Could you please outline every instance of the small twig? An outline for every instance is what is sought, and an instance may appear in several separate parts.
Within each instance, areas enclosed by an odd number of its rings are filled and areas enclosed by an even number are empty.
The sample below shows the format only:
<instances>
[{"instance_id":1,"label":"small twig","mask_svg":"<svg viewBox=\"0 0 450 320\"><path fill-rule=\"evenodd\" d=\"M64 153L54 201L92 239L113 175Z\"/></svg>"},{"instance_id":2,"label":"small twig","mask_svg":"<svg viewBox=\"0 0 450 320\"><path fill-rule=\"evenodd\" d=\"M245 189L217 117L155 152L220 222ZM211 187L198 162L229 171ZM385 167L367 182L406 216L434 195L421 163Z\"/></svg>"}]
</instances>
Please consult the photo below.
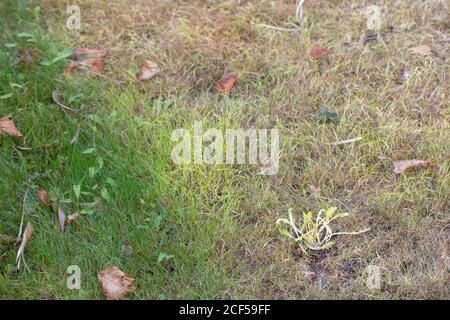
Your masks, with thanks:
<instances>
[{"instance_id":1,"label":"small twig","mask_svg":"<svg viewBox=\"0 0 450 320\"><path fill-rule=\"evenodd\" d=\"M25 266L26 267L28 271L30 271L25 261L24 257L24 253L27 242L30 240L31 235L33 231L33 227L31 223L29 222L28 222L24 232L23 238L19 248L17 252L16 259L16 265L17 263L16 270L19 271L20 269L20 262L23 261Z\"/></svg>"},{"instance_id":2,"label":"small twig","mask_svg":"<svg viewBox=\"0 0 450 320\"><path fill-rule=\"evenodd\" d=\"M68 107L61 102L60 96L58 91L56 90L55 89L52 93L52 97L54 102L64 110L62 111L66 111L67 110L71 112L76 113L76 111L69 107Z\"/></svg>"},{"instance_id":3,"label":"small twig","mask_svg":"<svg viewBox=\"0 0 450 320\"><path fill-rule=\"evenodd\" d=\"M24 195L22 205L22 214L21 221L19 229L19 233L17 237L16 243L18 243L21 238L22 235L24 218L26 211L26 201L28 197L30 180L28 180L27 184L27 188Z\"/></svg>"},{"instance_id":4,"label":"small twig","mask_svg":"<svg viewBox=\"0 0 450 320\"><path fill-rule=\"evenodd\" d=\"M302 7L305 0L301 0L297 3L296 12L296 18L299 25L300 27L303 16L303 9Z\"/></svg>"},{"instance_id":5,"label":"small twig","mask_svg":"<svg viewBox=\"0 0 450 320\"><path fill-rule=\"evenodd\" d=\"M26 147L16 146L17 148L23 151L28 151L33 149L30 147Z\"/></svg>"},{"instance_id":6,"label":"small twig","mask_svg":"<svg viewBox=\"0 0 450 320\"><path fill-rule=\"evenodd\" d=\"M328 145L341 145L351 143L362 140L362 137L358 137L350 139L334 142L332 143L328 143Z\"/></svg>"},{"instance_id":7,"label":"small twig","mask_svg":"<svg viewBox=\"0 0 450 320\"><path fill-rule=\"evenodd\" d=\"M275 30L279 31L283 31L292 32L297 31L300 29L298 28L290 28L280 27L264 24L254 24L257 26L264 27Z\"/></svg>"}]
</instances>

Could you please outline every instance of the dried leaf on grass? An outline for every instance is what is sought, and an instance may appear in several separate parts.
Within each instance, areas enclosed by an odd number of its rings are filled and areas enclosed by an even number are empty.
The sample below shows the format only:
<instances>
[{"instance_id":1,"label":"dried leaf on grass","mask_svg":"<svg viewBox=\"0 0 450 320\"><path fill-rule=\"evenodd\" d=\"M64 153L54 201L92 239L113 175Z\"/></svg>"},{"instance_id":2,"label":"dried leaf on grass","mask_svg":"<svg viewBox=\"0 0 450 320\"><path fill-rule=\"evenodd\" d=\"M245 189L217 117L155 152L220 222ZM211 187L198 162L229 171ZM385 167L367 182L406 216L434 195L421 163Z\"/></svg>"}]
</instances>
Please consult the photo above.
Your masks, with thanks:
<instances>
[{"instance_id":1,"label":"dried leaf on grass","mask_svg":"<svg viewBox=\"0 0 450 320\"><path fill-rule=\"evenodd\" d=\"M321 45L317 43L315 44L314 44L310 51L310 53L311 57L315 59L319 59L323 57L329 56L330 55L334 52L321 46Z\"/></svg>"},{"instance_id":2,"label":"dried leaf on grass","mask_svg":"<svg viewBox=\"0 0 450 320\"><path fill-rule=\"evenodd\" d=\"M61 230L64 231L65 223L65 218L66 218L63 210L61 206L59 205L57 210L58 212L58 220Z\"/></svg>"},{"instance_id":3,"label":"dried leaf on grass","mask_svg":"<svg viewBox=\"0 0 450 320\"><path fill-rule=\"evenodd\" d=\"M431 47L430 47L426 45L421 45L423 46L414 47L409 50L412 51L412 52L420 55L425 55L430 56L432 55L432 51Z\"/></svg>"},{"instance_id":4,"label":"dried leaf on grass","mask_svg":"<svg viewBox=\"0 0 450 320\"><path fill-rule=\"evenodd\" d=\"M107 300L118 300L126 295L135 291L134 280L133 278L129 277L129 275L123 272L117 267L111 267L99 273L98 276L104 295Z\"/></svg>"},{"instance_id":5,"label":"dried leaf on grass","mask_svg":"<svg viewBox=\"0 0 450 320\"><path fill-rule=\"evenodd\" d=\"M71 77L71 72L74 70L82 70L97 74L100 74L103 70L103 64L102 60L109 54L111 50L107 49L76 48L72 52L72 60L68 66L64 71L64 75L69 78Z\"/></svg>"},{"instance_id":6,"label":"dried leaf on grass","mask_svg":"<svg viewBox=\"0 0 450 320\"><path fill-rule=\"evenodd\" d=\"M20 131L16 128L14 122L11 120L5 117L0 119L0 135L1 137L2 133L5 133L11 136L11 137L18 138L22 137L22 135Z\"/></svg>"},{"instance_id":7,"label":"dried leaf on grass","mask_svg":"<svg viewBox=\"0 0 450 320\"><path fill-rule=\"evenodd\" d=\"M140 70L140 71L136 76L139 81L145 81L150 79L162 72L162 71L156 64L149 60L145 60L141 63Z\"/></svg>"},{"instance_id":8,"label":"dried leaf on grass","mask_svg":"<svg viewBox=\"0 0 450 320\"><path fill-rule=\"evenodd\" d=\"M109 49L104 49L86 48L80 47L72 50L72 60L76 61L79 60L84 60L90 58L105 58L112 51Z\"/></svg>"},{"instance_id":9,"label":"dried leaf on grass","mask_svg":"<svg viewBox=\"0 0 450 320\"><path fill-rule=\"evenodd\" d=\"M103 64L101 60L96 58L91 58L86 60L80 61L71 61L69 65L64 71L64 75L69 78L71 77L71 72L74 70L82 70L97 74L100 74L103 70Z\"/></svg>"},{"instance_id":10,"label":"dried leaf on grass","mask_svg":"<svg viewBox=\"0 0 450 320\"><path fill-rule=\"evenodd\" d=\"M37 191L38 197L40 202L45 205L48 206L50 205L48 194L46 190L42 188L39 188Z\"/></svg>"},{"instance_id":11,"label":"dried leaf on grass","mask_svg":"<svg viewBox=\"0 0 450 320\"><path fill-rule=\"evenodd\" d=\"M25 230L23 234L22 241L18 250L16 258L17 270L20 270L20 258L25 259L23 258L25 247L27 243L31 237L33 231L33 227L31 223L29 222L28 221Z\"/></svg>"},{"instance_id":12,"label":"dried leaf on grass","mask_svg":"<svg viewBox=\"0 0 450 320\"><path fill-rule=\"evenodd\" d=\"M229 94L229 93L233 88L235 85L237 81L237 77L235 74L231 74L226 76L225 76L220 80L218 82L215 87L215 90L219 93L225 95Z\"/></svg>"},{"instance_id":13,"label":"dried leaf on grass","mask_svg":"<svg viewBox=\"0 0 450 320\"><path fill-rule=\"evenodd\" d=\"M395 174L399 174L407 170L420 168L424 168L437 169L440 167L438 165L430 161L418 160L401 160L399 161L395 161L393 162L394 168L394 172Z\"/></svg>"},{"instance_id":14,"label":"dried leaf on grass","mask_svg":"<svg viewBox=\"0 0 450 320\"><path fill-rule=\"evenodd\" d=\"M99 74L103 71L103 61L98 58L91 58L81 61L78 62L78 69L88 71Z\"/></svg>"}]
</instances>

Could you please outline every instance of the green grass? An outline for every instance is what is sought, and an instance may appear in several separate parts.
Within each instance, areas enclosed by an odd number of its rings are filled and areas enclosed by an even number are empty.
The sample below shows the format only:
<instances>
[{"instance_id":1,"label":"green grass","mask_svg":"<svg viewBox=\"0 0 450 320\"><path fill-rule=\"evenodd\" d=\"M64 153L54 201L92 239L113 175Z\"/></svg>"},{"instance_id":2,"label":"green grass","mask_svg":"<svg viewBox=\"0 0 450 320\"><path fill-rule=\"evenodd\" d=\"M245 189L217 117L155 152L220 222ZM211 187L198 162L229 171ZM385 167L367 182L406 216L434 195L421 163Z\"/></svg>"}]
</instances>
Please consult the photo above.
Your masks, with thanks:
<instances>
[{"instance_id":1,"label":"green grass","mask_svg":"<svg viewBox=\"0 0 450 320\"><path fill-rule=\"evenodd\" d=\"M364 4L305 2L305 18L301 34L271 30L260 24L283 26L293 19L294 4L272 6L268 0L255 7L249 0L237 8L233 1L206 7L199 1L129 3L97 1L81 5L83 34L72 34L65 29L65 5L61 1L40 0L40 11L28 1L4 1L0 9L0 96L12 93L10 98L0 99L0 117L12 118L24 136L20 139L0 137L0 234L15 236L19 230L24 196L27 191L25 220L33 223L34 233L24 252L29 269L14 271L17 245L0 243L0 298L19 299L53 298L62 299L86 299L103 298L96 273L115 265L136 279L137 289L128 299L277 298L449 298L448 267L449 172L448 86L445 44L448 39L441 3L426 6L419 0L414 7L399 3L391 6L391 22L398 32L385 34L379 42L363 47L358 40L365 29ZM194 121L201 120L204 128L280 128L282 147L279 173L275 176L259 176L257 168L248 165L176 166L170 159L172 147L171 132L178 128L192 128ZM371 231L357 236L337 237L334 248L317 254L303 255L299 247L281 237L275 224L291 207L296 212L316 212L329 206L352 215L335 223L337 230L360 230L370 226ZM62 75L67 58L46 66L39 61L50 61L67 50L79 46L114 48L113 53L106 59L104 76L86 76L68 80ZM36 188L46 188L54 199L61 200L67 215L78 210L84 213L61 233L54 209L38 204ZM395 176L392 167L393 153L400 153L399 159L428 159L440 165L439 171L421 170ZM158 63L165 72L144 86L135 85L136 62L141 55ZM238 85L225 99L210 90L216 81L229 72L239 73ZM371 291L365 286L365 268L372 263L381 267L385 278L382 290ZM17 48L39 49L43 57L30 66L13 66ZM78 265L83 273L80 292L66 289L67 266ZM308 52L315 41L335 50L336 54L320 61L310 59ZM319 123L316 118L323 105L339 115L339 123ZM407 48L431 42L434 57L411 56ZM54 89L76 113L66 113L51 100ZM128 259L121 255L121 245L129 240L135 254ZM328 143L359 136L363 140L337 147ZM411 73L408 82L397 79L404 69ZM174 255L172 259L157 262L160 254ZM70 143L79 126L81 132L75 145ZM77 199L73 186L81 186L81 196ZM100 197L106 187L109 196ZM317 193L311 186L321 186Z\"/></svg>"}]
</instances>

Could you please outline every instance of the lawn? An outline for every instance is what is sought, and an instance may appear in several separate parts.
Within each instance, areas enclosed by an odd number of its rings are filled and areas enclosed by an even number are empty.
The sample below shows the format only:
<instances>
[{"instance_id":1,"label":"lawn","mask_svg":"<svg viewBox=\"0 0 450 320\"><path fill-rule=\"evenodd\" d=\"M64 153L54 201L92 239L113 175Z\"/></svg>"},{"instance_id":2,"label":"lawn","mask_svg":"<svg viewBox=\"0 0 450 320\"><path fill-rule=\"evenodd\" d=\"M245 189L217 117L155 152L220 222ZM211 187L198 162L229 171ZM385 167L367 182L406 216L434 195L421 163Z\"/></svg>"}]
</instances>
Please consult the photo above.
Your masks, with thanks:
<instances>
[{"instance_id":1,"label":"lawn","mask_svg":"<svg viewBox=\"0 0 450 320\"><path fill-rule=\"evenodd\" d=\"M114 265L134 279L136 288L125 299L446 299L450 298L449 114L449 18L447 1L375 1L381 10L381 25L378 34L367 31L367 1L304 1L300 23L296 17L296 1L175 1L113 0L83 1L80 5L80 29L70 30L67 26L69 2L52 0L7 0L0 2L0 118L12 119L23 137L0 135L0 299L104 299L97 274ZM192 132L195 121L201 121L204 129L278 129L280 133L280 160L276 175L260 175L258 166L247 164L175 164L172 160L172 131L183 128ZM334 246L321 250L302 250L300 244L281 234L276 220L287 217L290 208L297 218L304 212L316 212L333 207L349 216L333 221L333 230L346 231L370 230L361 234L336 236ZM67 72L74 48L108 49L100 75L84 70ZM33 227L19 271L16 267L16 256L20 242L13 241L29 221ZM137 81L136 74L145 59L154 62L162 71L147 81ZM216 82L229 73L237 76L237 83L228 95L216 91ZM81 270L81 289L72 290L67 287L68 267L75 265ZM394 162L415 159L427 161L427 166L394 173ZM369 266L377 266L381 272L381 286L375 289L367 286ZM61 229L58 211L66 216L80 214ZM38 198L41 188L48 193L48 205ZM314 48L325 48L323 57L315 57ZM424 46L432 50L423 53L413 49Z\"/></svg>"}]
</instances>

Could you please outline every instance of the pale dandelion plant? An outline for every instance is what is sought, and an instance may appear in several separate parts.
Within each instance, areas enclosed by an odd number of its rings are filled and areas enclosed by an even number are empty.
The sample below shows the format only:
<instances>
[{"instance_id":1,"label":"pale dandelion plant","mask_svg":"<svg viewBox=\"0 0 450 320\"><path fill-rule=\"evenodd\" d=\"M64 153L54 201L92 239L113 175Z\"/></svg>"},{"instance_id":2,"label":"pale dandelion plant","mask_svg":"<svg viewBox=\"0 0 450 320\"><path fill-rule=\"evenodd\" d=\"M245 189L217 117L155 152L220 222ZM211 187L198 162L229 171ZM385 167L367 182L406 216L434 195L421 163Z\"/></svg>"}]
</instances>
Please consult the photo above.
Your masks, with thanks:
<instances>
[{"instance_id":1,"label":"pale dandelion plant","mask_svg":"<svg viewBox=\"0 0 450 320\"><path fill-rule=\"evenodd\" d=\"M283 224L289 227L289 230L282 227L279 228L280 233L298 243L303 252L307 254L307 249L318 251L331 248L335 243L332 238L339 235L356 235L364 233L370 230L369 228L353 232L333 232L331 225L334 220L346 217L350 214L348 213L337 213L337 208L333 207L327 209L323 209L318 212L315 218L313 216L313 212L304 212L297 223L294 218L292 209L288 209L288 219L278 219L276 223L277 226Z\"/></svg>"}]
</instances>

